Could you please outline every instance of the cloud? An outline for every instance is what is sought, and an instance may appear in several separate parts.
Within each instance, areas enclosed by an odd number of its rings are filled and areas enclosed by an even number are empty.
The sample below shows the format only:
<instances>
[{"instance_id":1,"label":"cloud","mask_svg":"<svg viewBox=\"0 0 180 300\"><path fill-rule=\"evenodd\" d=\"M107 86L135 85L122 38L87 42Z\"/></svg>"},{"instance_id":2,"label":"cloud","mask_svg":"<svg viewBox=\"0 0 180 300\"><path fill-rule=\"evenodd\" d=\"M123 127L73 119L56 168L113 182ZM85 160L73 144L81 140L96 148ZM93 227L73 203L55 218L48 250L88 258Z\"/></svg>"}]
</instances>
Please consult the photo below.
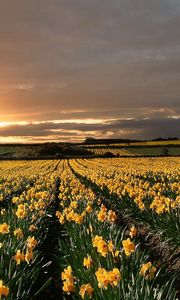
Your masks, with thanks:
<instances>
[{"instance_id":1,"label":"cloud","mask_svg":"<svg viewBox=\"0 0 180 300\"><path fill-rule=\"evenodd\" d=\"M136 1L128 0L50 0L25 1L21 0L0 0L0 63L1 67L0 82L0 121L19 121L38 122L43 121L71 119L113 119L130 118L141 120L148 118L158 117L165 120L168 116L179 115L180 75L180 2L176 0L140 0ZM99 132L106 134L106 127ZM155 123L161 130L161 124ZM119 137L117 130L115 136Z\"/></svg>"},{"instance_id":2,"label":"cloud","mask_svg":"<svg viewBox=\"0 0 180 300\"><path fill-rule=\"evenodd\" d=\"M128 119L105 120L100 120L93 123L93 121L70 122L55 121L25 124L16 124L8 125L5 127L0 128L0 136L4 138L9 137L18 137L25 138L32 142L36 140L45 140L64 141L69 139L73 141L82 140L89 136L95 136L101 138L105 137L118 138L133 138L135 137L139 139L151 139L159 137L167 138L171 136L172 137L180 137L180 118L176 117L159 118L153 117L155 118L136 119L126 118Z\"/></svg>"}]
</instances>

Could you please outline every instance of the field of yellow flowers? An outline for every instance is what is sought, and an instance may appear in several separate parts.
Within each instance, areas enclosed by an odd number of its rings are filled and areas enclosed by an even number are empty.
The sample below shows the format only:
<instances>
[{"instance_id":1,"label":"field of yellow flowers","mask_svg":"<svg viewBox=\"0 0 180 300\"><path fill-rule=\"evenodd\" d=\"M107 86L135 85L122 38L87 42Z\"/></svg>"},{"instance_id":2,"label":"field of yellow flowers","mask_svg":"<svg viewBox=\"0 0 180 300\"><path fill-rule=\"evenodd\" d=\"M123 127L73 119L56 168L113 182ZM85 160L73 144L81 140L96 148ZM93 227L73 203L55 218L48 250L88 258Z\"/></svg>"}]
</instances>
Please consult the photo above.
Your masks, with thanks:
<instances>
[{"instance_id":1,"label":"field of yellow flowers","mask_svg":"<svg viewBox=\"0 0 180 300\"><path fill-rule=\"evenodd\" d=\"M130 158L58 160L22 161L0 161L0 299L84 299L127 300L146 299L169 300L178 299L179 269L180 236L179 238L180 224L179 214L180 194L179 182L180 160L177 156L166 158Z\"/></svg>"}]
</instances>

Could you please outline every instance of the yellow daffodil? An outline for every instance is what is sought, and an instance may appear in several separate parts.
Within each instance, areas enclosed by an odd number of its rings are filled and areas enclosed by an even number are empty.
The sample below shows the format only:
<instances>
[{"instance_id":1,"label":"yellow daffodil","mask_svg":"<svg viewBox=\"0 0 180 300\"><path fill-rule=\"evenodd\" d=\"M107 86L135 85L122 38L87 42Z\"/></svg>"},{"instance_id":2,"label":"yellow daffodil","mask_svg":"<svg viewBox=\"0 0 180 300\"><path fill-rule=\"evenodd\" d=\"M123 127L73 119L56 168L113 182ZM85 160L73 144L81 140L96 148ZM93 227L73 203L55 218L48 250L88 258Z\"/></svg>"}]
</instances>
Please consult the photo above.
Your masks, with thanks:
<instances>
[{"instance_id":1,"label":"yellow daffodil","mask_svg":"<svg viewBox=\"0 0 180 300\"><path fill-rule=\"evenodd\" d=\"M156 269L157 268L153 266L151 262L149 262L147 263L142 265L140 271L140 275L144 276L146 280L147 279L153 279L155 275Z\"/></svg>"},{"instance_id":2,"label":"yellow daffodil","mask_svg":"<svg viewBox=\"0 0 180 300\"><path fill-rule=\"evenodd\" d=\"M14 236L15 236L19 239L23 238L23 232L21 228L18 228L14 230Z\"/></svg>"},{"instance_id":3,"label":"yellow daffodil","mask_svg":"<svg viewBox=\"0 0 180 300\"><path fill-rule=\"evenodd\" d=\"M84 258L83 262L83 266L87 269L88 269L92 266L93 262L91 257L88 255L88 256Z\"/></svg>"},{"instance_id":4,"label":"yellow daffodil","mask_svg":"<svg viewBox=\"0 0 180 300\"><path fill-rule=\"evenodd\" d=\"M7 297L9 293L9 288L8 287L4 285L2 280L0 280L0 300L2 295L3 296Z\"/></svg>"},{"instance_id":5,"label":"yellow daffodil","mask_svg":"<svg viewBox=\"0 0 180 300\"><path fill-rule=\"evenodd\" d=\"M91 298L92 298L92 294L94 290L90 284L88 283L89 284L85 284L81 285L79 293L82 299L84 299L84 298L86 294Z\"/></svg>"},{"instance_id":6,"label":"yellow daffodil","mask_svg":"<svg viewBox=\"0 0 180 300\"><path fill-rule=\"evenodd\" d=\"M10 225L6 224L8 223L2 223L4 224L0 224L0 233L3 234L8 234L9 233Z\"/></svg>"},{"instance_id":7,"label":"yellow daffodil","mask_svg":"<svg viewBox=\"0 0 180 300\"><path fill-rule=\"evenodd\" d=\"M20 250L17 250L16 255L15 253L15 257L14 255L13 258L16 262L18 266L22 261L24 261L25 258L24 255L23 251L22 254Z\"/></svg>"},{"instance_id":8,"label":"yellow daffodil","mask_svg":"<svg viewBox=\"0 0 180 300\"><path fill-rule=\"evenodd\" d=\"M129 238L127 240L123 240L122 242L123 246L123 250L124 250L126 255L129 256L135 251L135 246L133 242L131 242Z\"/></svg>"}]
</instances>

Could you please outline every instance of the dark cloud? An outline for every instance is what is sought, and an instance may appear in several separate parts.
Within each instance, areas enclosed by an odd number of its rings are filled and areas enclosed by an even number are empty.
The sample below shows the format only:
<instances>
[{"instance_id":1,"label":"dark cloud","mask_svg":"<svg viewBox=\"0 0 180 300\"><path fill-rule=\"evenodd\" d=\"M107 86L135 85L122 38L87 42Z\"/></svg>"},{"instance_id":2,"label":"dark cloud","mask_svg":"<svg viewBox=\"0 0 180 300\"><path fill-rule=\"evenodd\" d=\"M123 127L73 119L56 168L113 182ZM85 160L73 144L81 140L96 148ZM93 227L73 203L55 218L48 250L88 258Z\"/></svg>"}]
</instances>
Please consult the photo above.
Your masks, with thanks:
<instances>
[{"instance_id":1,"label":"dark cloud","mask_svg":"<svg viewBox=\"0 0 180 300\"><path fill-rule=\"evenodd\" d=\"M152 139L157 137L161 137L165 138L175 136L180 138L180 120L175 118L163 118L165 117L158 118L154 118L148 119L127 119L113 120L105 121L101 123L93 124L94 123L88 124L83 123L77 124L76 122L66 123L61 123L45 122L37 124L15 125L10 125L5 128L0 128L0 135L3 137L11 136L12 137L20 137L24 138L27 137L31 141L35 140L40 137L44 139L55 140L59 140L71 138L78 138L82 140L87 136L91 136L95 134L99 137L108 137L110 136L116 138L120 136L129 138L133 138L135 133L136 138L143 139Z\"/></svg>"},{"instance_id":2,"label":"dark cloud","mask_svg":"<svg viewBox=\"0 0 180 300\"><path fill-rule=\"evenodd\" d=\"M58 119L84 119L88 118L109 119L133 118L140 122L142 129L134 125L138 131L130 130L134 138L144 134L142 119L157 117L161 122L156 124L156 128L161 132L161 123L168 118L179 115L180 75L180 0L110 0L34 0L30 1L18 0L0 0L0 63L1 67L0 80L0 121L48 121ZM33 126L29 126L28 135L44 136L45 128L41 131ZM102 128L97 127L97 133L106 134L106 127ZM115 136L121 137L124 132L116 130ZM14 132L13 136L18 133L19 127ZM151 136L147 127L147 137ZM84 128L79 130L87 130L87 123ZM169 129L176 132L176 127ZM91 129L96 128L96 123ZM102 127L106 125L102 122Z\"/></svg>"}]
</instances>

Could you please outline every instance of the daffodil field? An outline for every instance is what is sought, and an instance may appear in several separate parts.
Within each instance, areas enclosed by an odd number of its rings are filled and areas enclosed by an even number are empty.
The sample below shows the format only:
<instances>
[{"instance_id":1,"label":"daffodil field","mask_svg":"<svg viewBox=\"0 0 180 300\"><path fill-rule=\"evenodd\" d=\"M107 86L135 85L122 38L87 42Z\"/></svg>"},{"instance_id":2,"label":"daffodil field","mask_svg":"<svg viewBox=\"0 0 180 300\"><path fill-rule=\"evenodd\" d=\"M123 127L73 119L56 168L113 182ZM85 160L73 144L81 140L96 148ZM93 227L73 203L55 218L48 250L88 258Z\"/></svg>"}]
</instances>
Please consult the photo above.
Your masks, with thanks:
<instances>
[{"instance_id":1,"label":"daffodil field","mask_svg":"<svg viewBox=\"0 0 180 300\"><path fill-rule=\"evenodd\" d=\"M179 292L180 277L179 271L180 235L180 188L179 184L180 164L180 157L138 158L109 158L57 160L15 161L0 161L0 299L66 299L147 300L151 299L164 300L179 299Z\"/></svg>"}]
</instances>

